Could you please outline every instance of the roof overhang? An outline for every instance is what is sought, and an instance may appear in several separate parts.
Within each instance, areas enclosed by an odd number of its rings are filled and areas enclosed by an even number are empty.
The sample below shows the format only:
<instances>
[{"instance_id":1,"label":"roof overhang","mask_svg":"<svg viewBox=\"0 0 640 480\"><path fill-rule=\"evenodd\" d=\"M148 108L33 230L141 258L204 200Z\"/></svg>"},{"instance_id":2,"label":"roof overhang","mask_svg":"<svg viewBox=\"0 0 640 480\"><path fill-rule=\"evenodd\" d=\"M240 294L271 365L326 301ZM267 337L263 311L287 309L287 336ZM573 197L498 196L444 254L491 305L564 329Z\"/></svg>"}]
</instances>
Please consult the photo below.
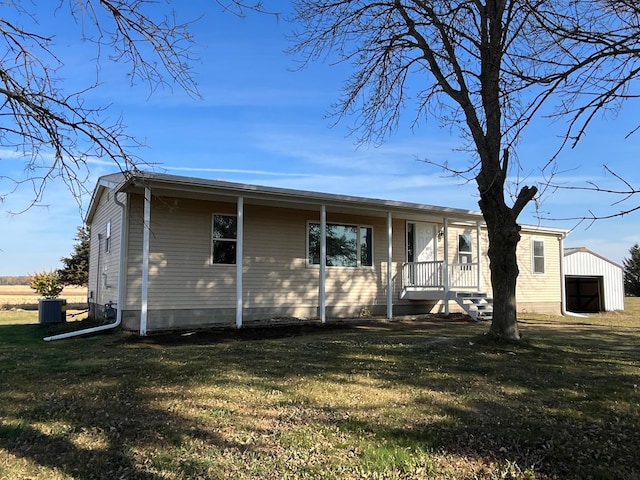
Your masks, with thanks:
<instances>
[{"instance_id":1,"label":"roof overhang","mask_svg":"<svg viewBox=\"0 0 640 480\"><path fill-rule=\"evenodd\" d=\"M408 220L425 221L441 221L444 217L456 222L483 223L482 212L454 208L379 199L255 185L164 174L143 172L125 176L116 188L116 192L141 193L149 187L153 195L214 201L235 202L238 197L243 197L245 205L258 205L319 211L323 204L329 212L366 215L376 217L383 217L390 213L395 216L400 215Z\"/></svg>"},{"instance_id":2,"label":"roof overhang","mask_svg":"<svg viewBox=\"0 0 640 480\"><path fill-rule=\"evenodd\" d=\"M100 198L105 189L113 189L114 193L124 192L128 193L143 194L145 188L150 188L153 195L161 197L170 197L235 203L239 197L243 197L245 205L256 205L319 211L321 206L325 206L329 212L384 217L390 212L393 216L400 216L406 220L442 222L444 218L453 223L485 226L482 213L478 211L406 202L274 187L149 172L136 171L111 174L100 178L94 191L85 221L90 224ZM569 231L563 229L524 224L520 226L523 232L553 235L564 238Z\"/></svg>"}]
</instances>

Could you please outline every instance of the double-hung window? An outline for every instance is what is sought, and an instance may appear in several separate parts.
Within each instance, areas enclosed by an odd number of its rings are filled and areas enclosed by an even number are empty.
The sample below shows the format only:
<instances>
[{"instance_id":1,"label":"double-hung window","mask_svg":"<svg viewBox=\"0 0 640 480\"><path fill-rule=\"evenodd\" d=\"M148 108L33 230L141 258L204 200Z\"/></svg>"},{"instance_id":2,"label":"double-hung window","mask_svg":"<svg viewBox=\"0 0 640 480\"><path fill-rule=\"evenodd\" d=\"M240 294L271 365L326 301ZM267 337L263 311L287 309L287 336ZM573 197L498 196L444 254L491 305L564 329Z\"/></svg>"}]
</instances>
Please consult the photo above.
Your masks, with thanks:
<instances>
[{"instance_id":1,"label":"double-hung window","mask_svg":"<svg viewBox=\"0 0 640 480\"><path fill-rule=\"evenodd\" d=\"M532 261L533 273L540 274L545 273L545 265L544 246L544 242L541 240L532 240Z\"/></svg>"},{"instance_id":2,"label":"double-hung window","mask_svg":"<svg viewBox=\"0 0 640 480\"><path fill-rule=\"evenodd\" d=\"M472 252L472 239L471 234L466 233L458 235L458 262L461 264L471 264L473 255Z\"/></svg>"},{"instance_id":3,"label":"double-hung window","mask_svg":"<svg viewBox=\"0 0 640 480\"><path fill-rule=\"evenodd\" d=\"M237 219L235 215L213 214L213 221L212 231L211 264L236 264L237 233Z\"/></svg>"},{"instance_id":4,"label":"double-hung window","mask_svg":"<svg viewBox=\"0 0 640 480\"><path fill-rule=\"evenodd\" d=\"M373 265L373 248L372 227L366 226L327 223L326 228L326 265L341 267L364 267ZM308 227L308 253L307 260L310 265L320 265L320 252L321 232L319 223L309 222Z\"/></svg>"}]
</instances>

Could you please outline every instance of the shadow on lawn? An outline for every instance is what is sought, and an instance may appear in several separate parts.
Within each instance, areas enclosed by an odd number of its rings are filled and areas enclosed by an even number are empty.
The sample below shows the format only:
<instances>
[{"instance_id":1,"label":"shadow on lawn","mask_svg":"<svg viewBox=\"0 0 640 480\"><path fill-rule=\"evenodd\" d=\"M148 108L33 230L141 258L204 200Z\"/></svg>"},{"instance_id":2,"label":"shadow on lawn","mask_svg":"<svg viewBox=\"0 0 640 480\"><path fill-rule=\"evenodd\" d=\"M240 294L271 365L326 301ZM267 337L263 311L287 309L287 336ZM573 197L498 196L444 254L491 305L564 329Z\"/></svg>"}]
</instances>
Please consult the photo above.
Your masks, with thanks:
<instances>
[{"instance_id":1,"label":"shadow on lawn","mask_svg":"<svg viewBox=\"0 0 640 480\"><path fill-rule=\"evenodd\" d=\"M4 341L20 338L27 344L29 338L41 338L46 329L29 326L0 326L0 448L13 456L61 472L65 476L82 479L111 479L118 478L152 480L166 478L166 472L180 471L187 478L197 478L211 466L194 458L181 458L163 453L180 446L185 438L195 439L221 449L247 450L247 445L227 441L215 432L203 429L199 423L158 405L172 398L171 389L149 389L150 379L157 381L168 375L174 379L171 384L178 385L176 372L168 373L173 368L162 365L162 356L150 355L145 358L132 358L122 351L122 336L84 339L73 344L58 343L51 349L30 343L28 351L23 351L17 344ZM47 472L38 478L50 478ZM132 360L140 361L137 365L130 364ZM6 472L0 467L1 477ZM3 462L0 449L0 466ZM146 457L138 452L148 452ZM83 341L81 349L75 349Z\"/></svg>"},{"instance_id":2,"label":"shadow on lawn","mask_svg":"<svg viewBox=\"0 0 640 480\"><path fill-rule=\"evenodd\" d=\"M7 327L0 327L0 447L14 455L78 478L122 478L161 479L167 470L192 479L215 467L216 455L201 458L188 452L180 459L174 454L186 443L203 443L218 453L232 451L238 456L254 448L250 443L235 441L198 421L197 416L183 414L186 404L196 400L181 393L204 385L225 386L236 382L233 372L240 372L254 392L281 392L298 403L307 416L299 421L317 425L331 425L349 434L365 433L376 441L465 457L512 462L548 478L636 478L640 476L639 402L637 369L640 362L637 333L590 327L559 328L525 324L526 340L520 345L496 345L483 338L484 325L465 323L422 322L351 324L197 332L189 335L165 334L141 339L119 335L62 342L45 348L41 345L9 346ZM366 401L366 407L348 403L328 408L298 389L295 379L328 377L355 385L364 378L377 382L377 389L399 389L412 392L410 401L400 406ZM180 409L170 407L180 400Z\"/></svg>"},{"instance_id":3,"label":"shadow on lawn","mask_svg":"<svg viewBox=\"0 0 640 480\"><path fill-rule=\"evenodd\" d=\"M636 434L640 426L640 355L637 332L614 332L609 329L589 327L564 329L535 327L530 339L519 345L496 344L481 336L460 341L431 343L427 348L418 344L398 356L397 368L391 376L423 394L415 398L414 405L422 403L427 411L438 414L414 415L410 424L403 428L387 427L367 420L367 412L360 412L355 422L352 415L341 426L351 431L366 431L385 441L391 439L401 445L416 445L434 451L442 450L471 458L498 459L552 478L601 478L640 479L640 437ZM411 374L417 367L416 358L423 358L427 368L418 375ZM383 344L377 346L383 351L387 346Z\"/></svg>"}]
</instances>

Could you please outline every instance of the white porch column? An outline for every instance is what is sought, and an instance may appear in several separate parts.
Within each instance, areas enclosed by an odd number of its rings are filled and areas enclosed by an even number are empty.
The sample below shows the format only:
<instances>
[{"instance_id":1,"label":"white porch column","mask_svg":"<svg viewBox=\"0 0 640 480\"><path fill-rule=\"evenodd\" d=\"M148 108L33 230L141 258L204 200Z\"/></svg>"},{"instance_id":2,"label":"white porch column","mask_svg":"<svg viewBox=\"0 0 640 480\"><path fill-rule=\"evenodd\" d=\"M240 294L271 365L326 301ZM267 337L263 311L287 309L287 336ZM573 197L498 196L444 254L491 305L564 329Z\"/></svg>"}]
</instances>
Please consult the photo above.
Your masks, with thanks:
<instances>
[{"instance_id":1,"label":"white porch column","mask_svg":"<svg viewBox=\"0 0 640 480\"><path fill-rule=\"evenodd\" d=\"M443 234L444 242L444 248L443 271L443 276L444 292L445 314L449 315L449 283L448 266L449 262L448 233L448 218L445 217L443 220L443 226L444 230Z\"/></svg>"},{"instance_id":2,"label":"white porch column","mask_svg":"<svg viewBox=\"0 0 640 480\"><path fill-rule=\"evenodd\" d=\"M140 327L140 336L146 336L147 330L148 308L148 291L149 269L150 235L151 194L150 187L145 187L144 195L143 226L143 241L142 264L141 308ZM120 227L125 228L124 225Z\"/></svg>"},{"instance_id":3,"label":"white porch column","mask_svg":"<svg viewBox=\"0 0 640 480\"><path fill-rule=\"evenodd\" d=\"M322 204L320 215L320 261L319 270L320 274L319 283L319 316L322 323L326 323L326 292L325 288L326 278L326 258L327 254L326 239L326 206Z\"/></svg>"},{"instance_id":4,"label":"white porch column","mask_svg":"<svg viewBox=\"0 0 640 480\"><path fill-rule=\"evenodd\" d=\"M483 275L482 274L482 269L483 263L482 265L481 242L481 226L479 220L476 223L476 230L477 242L476 240L477 262L478 265L477 270L477 288L478 292L481 292L483 287L482 282Z\"/></svg>"},{"instance_id":5,"label":"white porch column","mask_svg":"<svg viewBox=\"0 0 640 480\"><path fill-rule=\"evenodd\" d=\"M243 218L244 216L244 204L243 197L238 197L237 202L237 222L236 226L237 230L236 247L236 328L241 328L243 323L243 264L244 224Z\"/></svg>"},{"instance_id":6,"label":"white porch column","mask_svg":"<svg viewBox=\"0 0 640 480\"><path fill-rule=\"evenodd\" d=\"M391 212L387 212L387 239L388 243L387 262L387 319L393 319L393 297L394 293L393 288L393 279L392 262L393 258L392 255L393 251L392 244L393 237L392 220L392 216Z\"/></svg>"}]
</instances>

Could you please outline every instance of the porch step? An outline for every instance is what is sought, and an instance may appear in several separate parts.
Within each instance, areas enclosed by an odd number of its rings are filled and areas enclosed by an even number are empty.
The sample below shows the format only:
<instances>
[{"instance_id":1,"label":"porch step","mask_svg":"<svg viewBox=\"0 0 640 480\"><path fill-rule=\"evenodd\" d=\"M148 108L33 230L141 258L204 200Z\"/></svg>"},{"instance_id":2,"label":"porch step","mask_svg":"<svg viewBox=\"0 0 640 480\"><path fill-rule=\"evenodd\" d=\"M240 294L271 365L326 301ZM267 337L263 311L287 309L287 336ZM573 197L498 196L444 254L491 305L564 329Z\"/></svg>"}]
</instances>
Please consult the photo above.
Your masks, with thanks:
<instances>
[{"instance_id":1,"label":"porch step","mask_svg":"<svg viewBox=\"0 0 640 480\"><path fill-rule=\"evenodd\" d=\"M476 321L485 321L492 320L493 316L493 300L484 292L455 292L454 299L463 310Z\"/></svg>"}]
</instances>

